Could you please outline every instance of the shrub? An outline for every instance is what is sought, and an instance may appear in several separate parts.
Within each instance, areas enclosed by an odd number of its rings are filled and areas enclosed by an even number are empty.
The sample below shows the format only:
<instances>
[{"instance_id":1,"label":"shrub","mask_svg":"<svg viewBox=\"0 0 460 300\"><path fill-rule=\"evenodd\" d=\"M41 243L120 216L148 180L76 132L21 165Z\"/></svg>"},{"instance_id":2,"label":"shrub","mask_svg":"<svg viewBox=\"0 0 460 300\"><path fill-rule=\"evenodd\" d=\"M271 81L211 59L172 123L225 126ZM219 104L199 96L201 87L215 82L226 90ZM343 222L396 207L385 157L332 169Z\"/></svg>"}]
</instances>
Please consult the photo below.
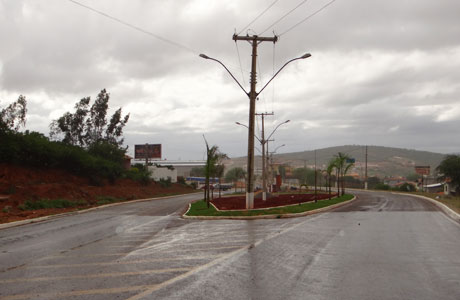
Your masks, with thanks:
<instances>
[{"instance_id":1,"label":"shrub","mask_svg":"<svg viewBox=\"0 0 460 300\"><path fill-rule=\"evenodd\" d=\"M120 160L121 154L125 150L121 149L115 150L112 145L99 144L95 146L88 151L80 147L62 143L51 141L41 133L27 131L23 133L11 132L0 132L0 162L6 162L21 165L45 168L60 168L71 172L77 175L90 176L90 181L101 184L105 178L112 182L123 174L122 164ZM108 155L103 154L107 149Z\"/></svg>"},{"instance_id":2,"label":"shrub","mask_svg":"<svg viewBox=\"0 0 460 300\"><path fill-rule=\"evenodd\" d=\"M132 167L132 168L124 172L124 177L141 183L142 184L146 185L150 183L151 181L151 176L150 178L151 172L149 171L143 167L140 169L137 167Z\"/></svg>"},{"instance_id":3,"label":"shrub","mask_svg":"<svg viewBox=\"0 0 460 300\"><path fill-rule=\"evenodd\" d=\"M110 196L100 196L96 198L98 199L97 203L98 205L102 205L107 204L119 202L125 200L124 198L118 198Z\"/></svg>"},{"instance_id":4,"label":"shrub","mask_svg":"<svg viewBox=\"0 0 460 300\"><path fill-rule=\"evenodd\" d=\"M380 184L376 184L375 189L380 190L390 190L390 186L386 184L378 183Z\"/></svg>"},{"instance_id":5,"label":"shrub","mask_svg":"<svg viewBox=\"0 0 460 300\"><path fill-rule=\"evenodd\" d=\"M160 185L163 187L170 187L171 185L171 178L167 177L169 178L165 179L161 178L159 181Z\"/></svg>"},{"instance_id":6,"label":"shrub","mask_svg":"<svg viewBox=\"0 0 460 300\"><path fill-rule=\"evenodd\" d=\"M400 191L411 192L415 192L416 190L415 186L412 184L405 182L407 183L402 184L399 188Z\"/></svg>"},{"instance_id":7,"label":"shrub","mask_svg":"<svg viewBox=\"0 0 460 300\"><path fill-rule=\"evenodd\" d=\"M183 176L179 176L177 177L177 181L180 185L181 184L185 185L186 184L185 179Z\"/></svg>"},{"instance_id":8,"label":"shrub","mask_svg":"<svg viewBox=\"0 0 460 300\"><path fill-rule=\"evenodd\" d=\"M65 208L74 207L86 204L86 201L82 200L76 201L72 201L65 199L48 199L44 198L46 199L41 199L34 201L30 200L24 201L26 202L18 207L22 210L36 210L40 209L61 208Z\"/></svg>"}]
</instances>

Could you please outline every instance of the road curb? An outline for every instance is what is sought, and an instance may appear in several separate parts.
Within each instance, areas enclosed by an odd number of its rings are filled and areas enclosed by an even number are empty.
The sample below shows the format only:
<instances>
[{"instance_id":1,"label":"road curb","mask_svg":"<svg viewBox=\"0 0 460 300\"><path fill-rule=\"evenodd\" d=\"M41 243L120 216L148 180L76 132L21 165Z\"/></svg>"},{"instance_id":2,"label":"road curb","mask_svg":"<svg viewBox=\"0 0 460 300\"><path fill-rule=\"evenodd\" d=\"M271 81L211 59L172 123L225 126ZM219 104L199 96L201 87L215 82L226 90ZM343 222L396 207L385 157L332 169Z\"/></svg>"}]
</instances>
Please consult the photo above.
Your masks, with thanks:
<instances>
[{"instance_id":1,"label":"road curb","mask_svg":"<svg viewBox=\"0 0 460 300\"><path fill-rule=\"evenodd\" d=\"M266 219L271 219L288 218L301 217L319 213L328 211L345 205L350 203L356 199L356 195L352 199L332 205L317 209L300 213L295 213L278 215L274 214L272 215L250 216L186 216L186 214L190 209L191 205L189 202L189 206L186 212L182 216L182 218L186 219L209 220L220 220L224 219L237 220L243 220Z\"/></svg>"},{"instance_id":2,"label":"road curb","mask_svg":"<svg viewBox=\"0 0 460 300\"><path fill-rule=\"evenodd\" d=\"M133 203L152 201L157 200L161 200L175 197L180 196L197 194L201 194L201 192L197 192L195 193L190 193L174 195L161 197L147 198L120 202L107 204L86 209L82 210L68 212L57 214L46 216L36 218L23 220L0 224L0 230L3 229L19 226L33 223L42 222L44 221L67 216L80 214L89 212L95 210L121 205Z\"/></svg>"},{"instance_id":3,"label":"road curb","mask_svg":"<svg viewBox=\"0 0 460 300\"><path fill-rule=\"evenodd\" d=\"M444 213L455 221L459 223L460 223L460 214L457 213L450 208L446 205L440 202L428 197L420 195L414 195L410 194L393 192L393 194L406 195L410 196L415 197L421 198L429 201L434 204L441 209Z\"/></svg>"}]
</instances>

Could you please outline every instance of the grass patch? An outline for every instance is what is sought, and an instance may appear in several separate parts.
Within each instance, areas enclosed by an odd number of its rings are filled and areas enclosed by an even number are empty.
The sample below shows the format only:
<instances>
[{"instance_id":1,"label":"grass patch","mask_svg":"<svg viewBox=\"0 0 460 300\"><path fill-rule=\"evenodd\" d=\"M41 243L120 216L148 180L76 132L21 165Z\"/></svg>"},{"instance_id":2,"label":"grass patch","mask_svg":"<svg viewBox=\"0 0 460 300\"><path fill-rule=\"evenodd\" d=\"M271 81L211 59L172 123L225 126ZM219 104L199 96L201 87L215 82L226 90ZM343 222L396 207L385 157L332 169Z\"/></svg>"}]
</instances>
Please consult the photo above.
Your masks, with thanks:
<instances>
[{"instance_id":1,"label":"grass patch","mask_svg":"<svg viewBox=\"0 0 460 300\"><path fill-rule=\"evenodd\" d=\"M456 196L458 197L443 195L435 194L423 192L417 192L415 194L424 196L435 200L444 204L453 210L458 213L460 213L460 197Z\"/></svg>"},{"instance_id":2,"label":"grass patch","mask_svg":"<svg viewBox=\"0 0 460 300\"><path fill-rule=\"evenodd\" d=\"M21 205L19 205L19 209L24 210L35 210L41 209L64 208L75 207L85 205L88 203L84 200L73 201L66 199L49 199L43 198L45 199L34 200L36 201L29 200L25 201L25 203Z\"/></svg>"},{"instance_id":3,"label":"grass patch","mask_svg":"<svg viewBox=\"0 0 460 300\"><path fill-rule=\"evenodd\" d=\"M119 198L111 196L98 196L97 199L98 201L95 203L98 205L102 205L114 203L119 202L126 200L127 199L121 198Z\"/></svg>"},{"instance_id":4,"label":"grass patch","mask_svg":"<svg viewBox=\"0 0 460 300\"><path fill-rule=\"evenodd\" d=\"M317 209L328 206L332 205L352 199L354 195L346 194L340 197L329 200L320 200L317 202L309 202L297 205L286 206L268 209L260 209L240 211L218 211L211 205L209 209L204 201L198 201L191 204L191 208L186 215L189 216L251 216L272 215L276 215L280 217L284 214L299 213Z\"/></svg>"}]
</instances>

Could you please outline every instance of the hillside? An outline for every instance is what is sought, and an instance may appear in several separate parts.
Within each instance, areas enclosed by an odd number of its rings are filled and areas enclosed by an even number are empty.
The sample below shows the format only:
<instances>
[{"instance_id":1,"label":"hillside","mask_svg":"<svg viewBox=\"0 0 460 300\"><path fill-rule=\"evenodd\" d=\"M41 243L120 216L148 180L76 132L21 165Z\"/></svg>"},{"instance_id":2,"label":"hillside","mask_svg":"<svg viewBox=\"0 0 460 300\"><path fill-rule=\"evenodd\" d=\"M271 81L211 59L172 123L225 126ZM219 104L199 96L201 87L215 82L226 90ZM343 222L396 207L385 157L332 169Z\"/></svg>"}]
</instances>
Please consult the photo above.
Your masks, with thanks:
<instances>
[{"instance_id":1,"label":"hillside","mask_svg":"<svg viewBox=\"0 0 460 300\"><path fill-rule=\"evenodd\" d=\"M377 146L368 146L368 176L377 176L382 178L386 176L405 176L415 173L414 166L419 165L430 165L432 173L443 158L445 154L407 149ZM325 148L316 150L317 168L325 169L328 162L331 158L339 152L345 153L356 160L355 168L349 173L364 174L365 162L365 146L355 145L348 145ZM305 166L313 168L315 163L315 150L310 151L296 152L290 153L276 154L272 157L275 164L285 164L295 168ZM246 157L231 158L227 165L227 170L236 167L246 167ZM261 164L261 156L257 156L255 160L257 170Z\"/></svg>"}]
</instances>

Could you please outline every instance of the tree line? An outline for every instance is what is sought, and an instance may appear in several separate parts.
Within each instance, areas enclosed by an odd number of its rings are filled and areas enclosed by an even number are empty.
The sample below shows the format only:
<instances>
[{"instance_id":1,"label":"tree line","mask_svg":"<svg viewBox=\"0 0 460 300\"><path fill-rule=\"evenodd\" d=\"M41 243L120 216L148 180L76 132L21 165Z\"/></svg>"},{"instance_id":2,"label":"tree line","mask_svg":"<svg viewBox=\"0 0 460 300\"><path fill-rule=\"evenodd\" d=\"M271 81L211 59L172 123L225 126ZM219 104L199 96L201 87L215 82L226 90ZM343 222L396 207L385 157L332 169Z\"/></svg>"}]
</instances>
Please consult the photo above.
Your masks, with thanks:
<instances>
[{"instance_id":1,"label":"tree line","mask_svg":"<svg viewBox=\"0 0 460 300\"><path fill-rule=\"evenodd\" d=\"M92 183L98 184L107 179L112 182L116 179L122 177L133 177L144 181L148 171L140 170L135 174L131 172L125 172L123 165L127 147L123 147L123 130L129 119L129 114L122 115L122 107L118 108L108 119L108 114L110 95L104 88L97 96L92 105L90 97L85 97L76 103L73 112L67 112L57 119L52 121L50 125L50 133L48 137L41 133L27 130L21 133L20 129L26 125L27 115L27 98L21 94L18 99L0 111L0 162L5 162L29 166L51 168L61 168L77 174L89 177Z\"/></svg>"}]
</instances>

